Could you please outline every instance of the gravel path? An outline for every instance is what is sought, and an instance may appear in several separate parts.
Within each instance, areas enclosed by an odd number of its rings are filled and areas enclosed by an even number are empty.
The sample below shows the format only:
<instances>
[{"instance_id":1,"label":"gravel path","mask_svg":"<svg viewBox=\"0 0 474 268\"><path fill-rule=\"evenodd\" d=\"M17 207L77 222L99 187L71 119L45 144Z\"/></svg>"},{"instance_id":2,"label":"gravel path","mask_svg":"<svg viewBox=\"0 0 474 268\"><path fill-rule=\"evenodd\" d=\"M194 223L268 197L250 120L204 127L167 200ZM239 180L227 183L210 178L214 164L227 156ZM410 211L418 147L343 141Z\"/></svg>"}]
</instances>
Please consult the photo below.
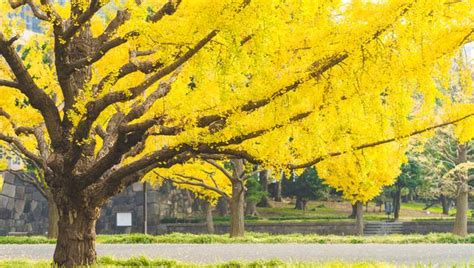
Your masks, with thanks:
<instances>
[{"instance_id":1,"label":"gravel path","mask_svg":"<svg viewBox=\"0 0 474 268\"><path fill-rule=\"evenodd\" d=\"M326 261L330 260L351 261L378 261L411 264L419 263L444 264L474 261L474 244L400 244L396 245L386 244L331 244L327 245L315 244L149 244L145 245L139 244L98 244L97 249L99 256L113 256L119 258L125 258L142 255L154 258L161 258L174 259L187 262L204 263L210 263L237 260L280 259L286 261ZM50 259L54 250L54 245L0 245L0 259L26 258L31 259Z\"/></svg>"}]
</instances>

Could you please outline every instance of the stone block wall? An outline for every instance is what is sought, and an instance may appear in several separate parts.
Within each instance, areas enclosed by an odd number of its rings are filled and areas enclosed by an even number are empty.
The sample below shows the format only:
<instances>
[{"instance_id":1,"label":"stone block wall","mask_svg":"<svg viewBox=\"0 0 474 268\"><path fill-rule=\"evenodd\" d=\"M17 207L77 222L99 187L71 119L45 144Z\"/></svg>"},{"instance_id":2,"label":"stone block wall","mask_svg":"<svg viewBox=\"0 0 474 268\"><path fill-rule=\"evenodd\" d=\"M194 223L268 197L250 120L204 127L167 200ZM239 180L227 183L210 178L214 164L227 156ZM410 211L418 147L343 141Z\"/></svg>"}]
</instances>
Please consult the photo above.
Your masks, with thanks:
<instances>
[{"instance_id":1,"label":"stone block wall","mask_svg":"<svg viewBox=\"0 0 474 268\"><path fill-rule=\"evenodd\" d=\"M5 235L11 232L25 232L29 234L45 234L48 229L48 202L34 186L25 183L11 174L7 172L3 174L4 178L4 183L2 191L0 193L0 235ZM129 187L121 193L113 198L102 208L100 217L97 223L97 233L102 233L107 234L118 233L143 232L143 186L140 182ZM193 199L188 191L176 189L169 184L165 184L157 189L147 185L148 223L148 231L153 234L158 232L160 219L164 217L174 217L181 218L189 216L192 212L192 208ZM132 227L120 227L116 226L116 212L132 212Z\"/></svg>"},{"instance_id":2,"label":"stone block wall","mask_svg":"<svg viewBox=\"0 0 474 268\"><path fill-rule=\"evenodd\" d=\"M34 186L24 183L13 175L9 173L4 173L4 183L2 191L0 193L0 235L4 235L10 232L25 232L35 234L42 234L48 230L48 209L47 200L38 192Z\"/></svg>"}]
</instances>

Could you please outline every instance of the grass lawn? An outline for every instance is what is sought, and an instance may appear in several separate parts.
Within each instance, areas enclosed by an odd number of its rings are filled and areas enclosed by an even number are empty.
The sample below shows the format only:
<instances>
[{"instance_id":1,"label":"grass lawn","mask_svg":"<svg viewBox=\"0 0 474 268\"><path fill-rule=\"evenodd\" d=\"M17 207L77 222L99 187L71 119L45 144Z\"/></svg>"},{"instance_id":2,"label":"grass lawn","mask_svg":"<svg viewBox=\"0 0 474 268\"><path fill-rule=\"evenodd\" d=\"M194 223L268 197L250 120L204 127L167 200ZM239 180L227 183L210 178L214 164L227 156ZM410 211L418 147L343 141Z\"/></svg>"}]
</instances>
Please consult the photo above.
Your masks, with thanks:
<instances>
[{"instance_id":1,"label":"grass lawn","mask_svg":"<svg viewBox=\"0 0 474 268\"><path fill-rule=\"evenodd\" d=\"M135 244L139 243L143 244L164 243L198 244L217 243L222 243L226 244L231 243L306 243L331 244L350 243L350 244L373 243L398 244L417 243L474 243L474 233L465 237L459 237L449 233L442 233L423 235L415 235L417 234L405 235L365 236L341 236L333 235L299 234L274 235L263 233L252 233L248 232L244 237L238 238L231 238L227 235L190 234L176 233L156 236L139 234L109 235L98 235L96 242L106 244ZM39 236L29 237L5 237L0 237L0 244L52 244L56 241Z\"/></svg>"},{"instance_id":2,"label":"grass lawn","mask_svg":"<svg viewBox=\"0 0 474 268\"><path fill-rule=\"evenodd\" d=\"M211 267L243 267L255 268L260 267L322 267L336 268L343 267L365 268L380 267L431 267L422 264L414 265L403 265L390 263L374 262L339 262L335 261L327 262L283 262L279 260L265 260L249 262L236 261L214 264L203 264L185 263L172 260L156 259L151 259L144 257L138 257L127 259L115 259L108 257L103 257L98 259L98 264L91 267L200 267L204 268ZM17 268L23 267L48 268L52 266L51 261L8 260L10 261L0 261L0 267ZM470 267L471 264L465 263L459 263L461 264L446 266L441 266L437 265L433 267Z\"/></svg>"}]
</instances>

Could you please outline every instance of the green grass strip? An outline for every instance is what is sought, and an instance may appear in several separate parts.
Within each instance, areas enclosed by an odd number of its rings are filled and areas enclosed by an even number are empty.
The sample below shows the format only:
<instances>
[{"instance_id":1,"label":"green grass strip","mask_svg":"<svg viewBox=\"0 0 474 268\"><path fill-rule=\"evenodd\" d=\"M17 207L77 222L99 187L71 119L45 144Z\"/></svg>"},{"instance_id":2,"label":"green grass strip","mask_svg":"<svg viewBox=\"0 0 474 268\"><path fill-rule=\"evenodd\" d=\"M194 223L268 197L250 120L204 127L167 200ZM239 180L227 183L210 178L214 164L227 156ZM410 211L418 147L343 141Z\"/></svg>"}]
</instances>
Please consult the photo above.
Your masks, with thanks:
<instances>
[{"instance_id":1,"label":"green grass strip","mask_svg":"<svg viewBox=\"0 0 474 268\"><path fill-rule=\"evenodd\" d=\"M223 244L240 243L261 243L274 244L278 243L335 244L356 244L371 243L394 244L429 243L448 243L452 244L465 243L474 243L474 233L465 237L461 237L448 233L433 233L425 235L418 234L402 235L354 236L323 235L311 234L297 234L275 235L264 233L252 233L248 232L244 237L236 238L231 238L227 235L191 234L177 233L162 235L126 234L112 235L98 235L97 239L97 243L108 244L152 244L156 243L191 244L204 244L219 243ZM57 241L40 236L22 237L16 237L2 236L0 239L0 244L53 244Z\"/></svg>"}]
</instances>

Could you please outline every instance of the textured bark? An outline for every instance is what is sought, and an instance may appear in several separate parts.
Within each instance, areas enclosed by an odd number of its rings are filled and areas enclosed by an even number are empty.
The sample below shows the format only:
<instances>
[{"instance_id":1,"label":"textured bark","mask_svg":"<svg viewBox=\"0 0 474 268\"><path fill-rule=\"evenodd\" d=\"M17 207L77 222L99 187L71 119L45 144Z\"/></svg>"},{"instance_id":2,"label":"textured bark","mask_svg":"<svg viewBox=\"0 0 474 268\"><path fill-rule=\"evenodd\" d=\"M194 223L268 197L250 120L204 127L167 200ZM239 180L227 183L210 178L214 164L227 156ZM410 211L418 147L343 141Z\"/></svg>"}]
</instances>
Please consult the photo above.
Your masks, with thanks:
<instances>
[{"instance_id":1,"label":"textured bark","mask_svg":"<svg viewBox=\"0 0 474 268\"><path fill-rule=\"evenodd\" d=\"M54 254L54 263L61 267L74 267L78 265L90 265L96 263L96 252L95 248L96 232L96 222L99 216L99 208L90 208L78 210L71 210L65 207L60 209L59 226L58 224L59 230L56 248Z\"/></svg>"},{"instance_id":2,"label":"textured bark","mask_svg":"<svg viewBox=\"0 0 474 268\"><path fill-rule=\"evenodd\" d=\"M459 192L456 198L456 215L454 224L453 233L460 236L467 236L468 233L467 226L468 219L467 215L468 209L468 194L469 192L467 183L463 183L465 184L459 186Z\"/></svg>"},{"instance_id":3,"label":"textured bark","mask_svg":"<svg viewBox=\"0 0 474 268\"><path fill-rule=\"evenodd\" d=\"M359 201L355 203L356 209L356 223L355 221L356 234L361 236L364 235L364 229L363 210L363 203Z\"/></svg>"},{"instance_id":4,"label":"textured bark","mask_svg":"<svg viewBox=\"0 0 474 268\"><path fill-rule=\"evenodd\" d=\"M244 191L242 183L238 182L233 182L232 189L232 197L230 200L231 219L230 226L230 237L239 237L244 236Z\"/></svg>"},{"instance_id":5,"label":"textured bark","mask_svg":"<svg viewBox=\"0 0 474 268\"><path fill-rule=\"evenodd\" d=\"M58 234L58 227L59 215L57 206L51 193L47 192L48 210L48 238L53 239L57 238Z\"/></svg>"},{"instance_id":6,"label":"textured bark","mask_svg":"<svg viewBox=\"0 0 474 268\"><path fill-rule=\"evenodd\" d=\"M206 221L207 231L209 234L213 234L215 231L213 219L212 209L212 205L208 202L205 202L206 217Z\"/></svg>"}]
</instances>

